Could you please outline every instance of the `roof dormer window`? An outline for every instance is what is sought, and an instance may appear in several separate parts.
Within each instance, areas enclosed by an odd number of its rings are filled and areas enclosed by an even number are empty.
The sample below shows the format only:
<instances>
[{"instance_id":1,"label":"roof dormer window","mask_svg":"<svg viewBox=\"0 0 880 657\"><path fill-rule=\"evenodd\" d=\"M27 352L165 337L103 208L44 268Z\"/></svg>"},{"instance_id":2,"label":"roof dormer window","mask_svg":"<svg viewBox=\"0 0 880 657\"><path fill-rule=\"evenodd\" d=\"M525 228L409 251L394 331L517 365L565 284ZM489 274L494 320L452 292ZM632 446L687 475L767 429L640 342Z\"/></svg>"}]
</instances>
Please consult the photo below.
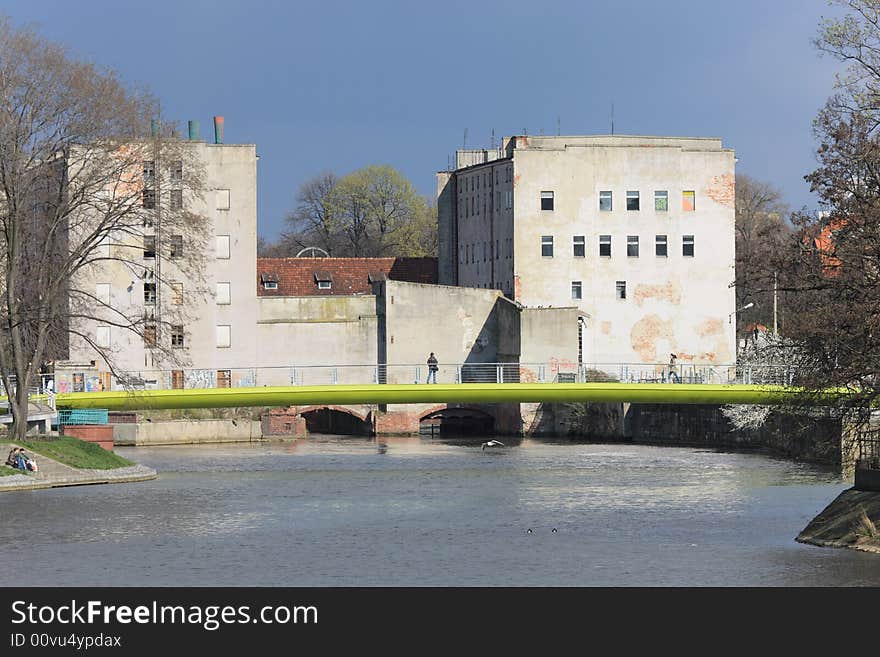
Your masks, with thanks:
<instances>
[{"instance_id":1,"label":"roof dormer window","mask_svg":"<svg viewBox=\"0 0 880 657\"><path fill-rule=\"evenodd\" d=\"M315 279L318 289L332 289L332 275L328 272L323 271L319 271L314 274Z\"/></svg>"},{"instance_id":2,"label":"roof dormer window","mask_svg":"<svg viewBox=\"0 0 880 657\"><path fill-rule=\"evenodd\" d=\"M268 273L261 273L260 277L261 284L265 290L278 290L278 278L276 274L266 272Z\"/></svg>"}]
</instances>

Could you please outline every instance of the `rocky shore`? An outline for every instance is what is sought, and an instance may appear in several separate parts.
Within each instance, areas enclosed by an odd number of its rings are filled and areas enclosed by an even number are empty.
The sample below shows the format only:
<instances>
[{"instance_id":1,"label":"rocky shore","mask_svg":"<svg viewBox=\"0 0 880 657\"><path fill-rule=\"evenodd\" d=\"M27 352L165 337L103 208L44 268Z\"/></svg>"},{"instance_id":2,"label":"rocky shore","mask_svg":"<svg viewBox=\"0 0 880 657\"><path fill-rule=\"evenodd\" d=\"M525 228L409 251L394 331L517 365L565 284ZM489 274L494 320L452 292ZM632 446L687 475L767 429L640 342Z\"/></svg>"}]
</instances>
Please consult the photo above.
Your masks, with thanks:
<instances>
[{"instance_id":1,"label":"rocky shore","mask_svg":"<svg viewBox=\"0 0 880 657\"><path fill-rule=\"evenodd\" d=\"M880 493L871 491L860 491L853 488L843 492L834 500L815 518L808 525L796 538L798 542L827 547L839 547L855 549L880 554Z\"/></svg>"}]
</instances>

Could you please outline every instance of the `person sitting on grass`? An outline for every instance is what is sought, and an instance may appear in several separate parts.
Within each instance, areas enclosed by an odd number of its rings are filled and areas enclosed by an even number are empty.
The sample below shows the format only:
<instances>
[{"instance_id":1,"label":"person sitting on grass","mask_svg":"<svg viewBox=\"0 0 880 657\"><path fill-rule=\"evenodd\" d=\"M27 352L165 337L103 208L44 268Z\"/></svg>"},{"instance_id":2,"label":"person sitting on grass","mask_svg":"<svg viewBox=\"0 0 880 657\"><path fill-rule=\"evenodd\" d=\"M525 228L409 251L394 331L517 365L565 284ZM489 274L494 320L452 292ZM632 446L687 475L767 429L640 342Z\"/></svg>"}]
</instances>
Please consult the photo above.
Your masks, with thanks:
<instances>
[{"instance_id":1,"label":"person sitting on grass","mask_svg":"<svg viewBox=\"0 0 880 657\"><path fill-rule=\"evenodd\" d=\"M6 460L5 465L15 468L17 468L17 458L18 448L13 447L10 451Z\"/></svg>"}]
</instances>

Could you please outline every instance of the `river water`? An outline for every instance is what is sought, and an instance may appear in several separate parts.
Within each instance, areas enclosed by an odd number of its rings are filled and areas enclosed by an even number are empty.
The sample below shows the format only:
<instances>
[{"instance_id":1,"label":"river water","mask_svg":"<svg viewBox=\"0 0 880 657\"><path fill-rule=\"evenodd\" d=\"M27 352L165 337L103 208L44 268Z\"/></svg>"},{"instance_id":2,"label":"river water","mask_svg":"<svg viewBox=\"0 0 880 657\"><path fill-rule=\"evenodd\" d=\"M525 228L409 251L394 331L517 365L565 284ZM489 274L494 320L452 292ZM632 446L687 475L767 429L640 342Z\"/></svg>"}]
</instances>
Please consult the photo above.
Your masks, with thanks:
<instances>
[{"instance_id":1,"label":"river water","mask_svg":"<svg viewBox=\"0 0 880 657\"><path fill-rule=\"evenodd\" d=\"M798 532L840 492L849 487L833 471L756 454L648 446L556 443L526 440L483 451L479 442L413 438L382 440L324 436L293 442L218 446L119 448L119 454L158 469L157 481L2 494L0 557L5 564L21 564L19 585L273 586L478 585L718 585L880 585L880 555L802 545L793 541Z\"/></svg>"}]
</instances>

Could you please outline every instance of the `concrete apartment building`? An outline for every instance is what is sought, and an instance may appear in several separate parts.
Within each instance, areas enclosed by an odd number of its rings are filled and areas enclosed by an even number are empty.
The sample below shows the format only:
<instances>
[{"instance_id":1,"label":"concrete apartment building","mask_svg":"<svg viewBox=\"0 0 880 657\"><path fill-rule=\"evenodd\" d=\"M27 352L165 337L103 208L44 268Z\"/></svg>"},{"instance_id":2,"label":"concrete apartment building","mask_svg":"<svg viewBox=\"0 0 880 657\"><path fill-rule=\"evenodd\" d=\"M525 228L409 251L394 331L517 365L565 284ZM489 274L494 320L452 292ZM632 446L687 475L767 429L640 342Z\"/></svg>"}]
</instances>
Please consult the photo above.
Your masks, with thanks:
<instances>
[{"instance_id":1,"label":"concrete apartment building","mask_svg":"<svg viewBox=\"0 0 880 657\"><path fill-rule=\"evenodd\" d=\"M202 182L201 199L175 185L187 176L186 167L174 172L175 162L144 161L144 207L159 212L182 208L207 218L207 230L188 236L169 234L158 229L162 222L145 220L142 239L132 235L102 247L111 258L118 249L126 262L111 259L80 274L90 279L79 287L94 286L95 297L128 317L144 316L144 337L112 324L110 312L106 323L91 321L80 329L88 338L111 353L118 371L142 373L148 387L159 386L194 387L245 383L231 380L233 370L255 363L257 349L252 330L259 309L253 283L256 269L257 222L256 203L257 153L254 144L224 144L219 136L211 144L191 136L183 145L191 159L200 163ZM117 387L107 364L85 340L71 336L69 361L56 364L59 391ZM188 279L177 263L190 256L194 249L201 250L204 268L199 280ZM169 370L172 382L156 382L157 370ZM164 180L162 192L153 189L159 179ZM171 359L162 351L170 348L175 358Z\"/></svg>"},{"instance_id":2,"label":"concrete apartment building","mask_svg":"<svg viewBox=\"0 0 880 657\"><path fill-rule=\"evenodd\" d=\"M612 136L519 136L504 138L501 149L457 151L455 170L438 173L439 241L439 280L441 284L496 289L527 307L575 307L580 311L578 347L579 363L666 363L673 352L681 363L709 364L735 361L735 325L730 319L735 310L734 152L716 138Z\"/></svg>"}]
</instances>

